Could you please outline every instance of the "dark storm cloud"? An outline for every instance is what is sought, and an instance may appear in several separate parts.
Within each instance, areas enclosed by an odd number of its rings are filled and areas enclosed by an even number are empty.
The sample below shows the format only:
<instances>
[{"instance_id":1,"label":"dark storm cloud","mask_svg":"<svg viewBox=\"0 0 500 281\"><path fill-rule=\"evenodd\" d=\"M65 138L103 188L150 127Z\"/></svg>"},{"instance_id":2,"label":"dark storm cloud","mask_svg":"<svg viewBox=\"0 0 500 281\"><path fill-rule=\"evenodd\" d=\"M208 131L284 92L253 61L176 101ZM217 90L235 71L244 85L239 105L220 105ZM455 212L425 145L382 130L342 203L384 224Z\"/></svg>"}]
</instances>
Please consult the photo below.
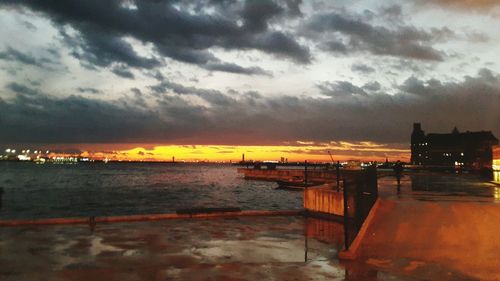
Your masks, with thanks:
<instances>
[{"instance_id":1,"label":"dark storm cloud","mask_svg":"<svg viewBox=\"0 0 500 281\"><path fill-rule=\"evenodd\" d=\"M267 24L268 20L277 15L282 13L283 9L276 3L272 1L246 1L243 9L241 13L244 20L244 28L249 30L253 32L258 32L265 31L268 25Z\"/></svg>"},{"instance_id":2,"label":"dark storm cloud","mask_svg":"<svg viewBox=\"0 0 500 281\"><path fill-rule=\"evenodd\" d=\"M150 89L154 92L158 94L164 94L172 92L179 95L194 95L199 97L203 99L211 104L223 106L227 106L233 103L234 99L226 95L219 91L215 90L202 89L194 87L187 87L180 84L168 81L164 81L154 86L150 86Z\"/></svg>"},{"instance_id":3,"label":"dark storm cloud","mask_svg":"<svg viewBox=\"0 0 500 281\"><path fill-rule=\"evenodd\" d=\"M145 96L140 89L134 87L129 90L133 93L131 100L131 102L138 106L143 108L147 108L148 107L146 101Z\"/></svg>"},{"instance_id":4,"label":"dark storm cloud","mask_svg":"<svg viewBox=\"0 0 500 281\"><path fill-rule=\"evenodd\" d=\"M272 75L268 72L259 67L250 67L246 68L233 63L208 63L203 67L208 70L227 72L231 73L235 73L251 75L266 75L270 76Z\"/></svg>"},{"instance_id":5,"label":"dark storm cloud","mask_svg":"<svg viewBox=\"0 0 500 281\"><path fill-rule=\"evenodd\" d=\"M300 9L300 5L302 4L302 0L285 0L286 4L288 8L288 14L292 16L302 16L302 13Z\"/></svg>"},{"instance_id":6,"label":"dark storm cloud","mask_svg":"<svg viewBox=\"0 0 500 281\"><path fill-rule=\"evenodd\" d=\"M8 46L5 50L0 52L0 60L3 60L17 62L22 64L36 66L36 67L45 68L49 66L49 65L54 63L49 59L47 58L37 58L34 56L14 49Z\"/></svg>"},{"instance_id":7,"label":"dark storm cloud","mask_svg":"<svg viewBox=\"0 0 500 281\"><path fill-rule=\"evenodd\" d=\"M333 83L329 82L325 82L318 85L317 86L322 94L333 97L343 97L357 95L367 95L367 93L360 87L354 85L350 82L346 81L340 81Z\"/></svg>"},{"instance_id":8,"label":"dark storm cloud","mask_svg":"<svg viewBox=\"0 0 500 281\"><path fill-rule=\"evenodd\" d=\"M88 87L79 87L78 86L77 91L81 93L98 94L102 93L102 91L94 88Z\"/></svg>"},{"instance_id":9,"label":"dark storm cloud","mask_svg":"<svg viewBox=\"0 0 500 281\"><path fill-rule=\"evenodd\" d=\"M111 71L115 74L121 77L130 79L134 79L134 77L135 77L133 73L124 67L116 66Z\"/></svg>"},{"instance_id":10,"label":"dark storm cloud","mask_svg":"<svg viewBox=\"0 0 500 281\"><path fill-rule=\"evenodd\" d=\"M80 1L36 1L32 0L16 1L3 0L3 3L26 6L33 10L48 15L55 24L59 26L66 43L73 47L73 55L90 64L102 67L114 62L125 63L134 67L152 67L159 63L158 58L146 58L139 55L133 49L123 38L129 36L145 43L152 43L158 53L176 60L197 65L208 69L245 74L266 74L258 68L230 67L211 53L209 48L216 47L233 50L242 50L255 49L302 63L310 62L310 54L308 48L299 44L292 36L283 32L269 29L268 21L276 17L284 15L285 7L297 8L293 5L278 4L272 1L247 1L243 6L236 2L228 1L223 5L208 1L198 2L206 9L196 8L197 13L192 13L193 4L185 2L153 1L144 1L128 2L135 4L134 8L126 8L125 2L117 0L104 2L96 0ZM65 25L69 25L81 33L75 36L67 36ZM209 6L215 11L210 14L204 13ZM239 21L244 22L240 27Z\"/></svg>"},{"instance_id":11,"label":"dark storm cloud","mask_svg":"<svg viewBox=\"0 0 500 281\"><path fill-rule=\"evenodd\" d=\"M277 56L286 58L289 57L299 63L310 63L312 58L310 53L309 48L305 47L301 45L294 39L292 35L281 32L271 32L245 38L245 41L241 41L249 47L236 43L237 41L229 43L234 46L239 46L243 48L253 48L268 52Z\"/></svg>"},{"instance_id":12,"label":"dark storm cloud","mask_svg":"<svg viewBox=\"0 0 500 281\"><path fill-rule=\"evenodd\" d=\"M426 80L411 77L399 86L399 93L392 95L381 93L351 94L367 90L367 85L357 86L345 81L327 84L335 91L346 91L345 95L340 98L334 93L332 98L293 97L289 96L265 97L258 95L235 94L230 98L218 91L189 87L166 81L161 85L167 94L159 96L155 107L145 107L120 101L103 101L81 97L54 98L43 94L31 95L21 94L12 99L0 101L0 142L50 142L54 143L87 142L127 142L225 144L277 144L284 141L305 140L320 142L338 139L350 141L372 141L384 143L408 143L412 122L421 122L428 132L448 132L456 125L462 130L491 130L500 137L500 76L488 70L482 70L475 76L467 76L457 82L446 82L434 79ZM196 106L182 99L182 95L196 95L209 101L210 107ZM374 81L370 86L377 89Z\"/></svg>"},{"instance_id":13,"label":"dark storm cloud","mask_svg":"<svg viewBox=\"0 0 500 281\"><path fill-rule=\"evenodd\" d=\"M140 89L136 88L132 88L130 89L134 94L136 96L142 96L142 91Z\"/></svg>"},{"instance_id":14,"label":"dark storm cloud","mask_svg":"<svg viewBox=\"0 0 500 281\"><path fill-rule=\"evenodd\" d=\"M360 63L356 63L351 66L351 70L354 71L367 74L368 73L376 72L374 68L369 66L365 64Z\"/></svg>"},{"instance_id":15,"label":"dark storm cloud","mask_svg":"<svg viewBox=\"0 0 500 281\"><path fill-rule=\"evenodd\" d=\"M43 93L40 90L31 88L21 84L15 82L11 82L6 85L6 89L8 89L15 93L24 95L33 96L38 95Z\"/></svg>"},{"instance_id":16,"label":"dark storm cloud","mask_svg":"<svg viewBox=\"0 0 500 281\"><path fill-rule=\"evenodd\" d=\"M344 53L360 51L364 51L379 55L385 55L423 60L443 61L444 53L432 47L431 43L437 40L442 40L453 35L451 31L447 29L434 29L430 31L425 31L409 26L398 26L394 29L390 29L382 26L375 26L357 16L346 14L342 14L335 12L313 15L304 27L309 32L313 32L322 34L323 43L319 46L328 51Z\"/></svg>"},{"instance_id":17,"label":"dark storm cloud","mask_svg":"<svg viewBox=\"0 0 500 281\"><path fill-rule=\"evenodd\" d=\"M130 44L121 38L111 36L106 33L97 31L93 32L86 32L82 33L83 37L76 36L71 38L64 30L61 34L65 40L73 48L72 55L75 57L93 65L104 67L116 62L125 64L132 67L145 68L151 68L160 65L160 61L155 58L147 58L138 55Z\"/></svg>"},{"instance_id":18,"label":"dark storm cloud","mask_svg":"<svg viewBox=\"0 0 500 281\"><path fill-rule=\"evenodd\" d=\"M363 86L362 88L366 91L372 92L376 92L380 90L381 88L381 84L376 81L372 81L374 82L369 82L364 85Z\"/></svg>"},{"instance_id":19,"label":"dark storm cloud","mask_svg":"<svg viewBox=\"0 0 500 281\"><path fill-rule=\"evenodd\" d=\"M392 5L390 6L382 7L380 13L380 15L389 21L395 23L402 23L404 19L403 11L402 10L401 6L397 5Z\"/></svg>"},{"instance_id":20,"label":"dark storm cloud","mask_svg":"<svg viewBox=\"0 0 500 281\"><path fill-rule=\"evenodd\" d=\"M35 25L28 21L21 21L21 24L28 29L32 31L36 31L37 29Z\"/></svg>"},{"instance_id":21,"label":"dark storm cloud","mask_svg":"<svg viewBox=\"0 0 500 281\"><path fill-rule=\"evenodd\" d=\"M159 136L152 133L159 128L168 128L153 112L133 110L107 102L72 96L61 99L42 95L32 96L18 96L10 102L0 102L0 127L3 131L0 137L0 142L23 142L30 141L36 143L87 142L104 141L117 142L129 139L138 139L142 136L146 137ZM146 119L149 124L143 124Z\"/></svg>"},{"instance_id":22,"label":"dark storm cloud","mask_svg":"<svg viewBox=\"0 0 500 281\"><path fill-rule=\"evenodd\" d=\"M468 10L488 10L496 7L500 7L499 1L495 0L483 0L479 1L463 0L416 0L416 5L427 4L433 4L440 5L446 7L453 7Z\"/></svg>"}]
</instances>

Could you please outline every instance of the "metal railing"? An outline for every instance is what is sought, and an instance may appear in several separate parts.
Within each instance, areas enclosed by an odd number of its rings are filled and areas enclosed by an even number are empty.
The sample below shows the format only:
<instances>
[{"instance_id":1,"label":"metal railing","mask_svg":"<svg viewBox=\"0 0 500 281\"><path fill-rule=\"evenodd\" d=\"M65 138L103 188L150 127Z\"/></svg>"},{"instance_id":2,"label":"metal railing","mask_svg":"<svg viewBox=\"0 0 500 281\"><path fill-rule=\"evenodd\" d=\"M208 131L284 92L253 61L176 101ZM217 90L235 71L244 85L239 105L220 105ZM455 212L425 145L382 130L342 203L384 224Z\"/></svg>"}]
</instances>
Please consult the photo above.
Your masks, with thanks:
<instances>
[{"instance_id":1,"label":"metal railing","mask_svg":"<svg viewBox=\"0 0 500 281\"><path fill-rule=\"evenodd\" d=\"M370 167L355 176L343 177L343 183L344 221L345 249L348 250L350 245L356 237L362 225L376 201L378 197L377 172L376 167Z\"/></svg>"}]
</instances>

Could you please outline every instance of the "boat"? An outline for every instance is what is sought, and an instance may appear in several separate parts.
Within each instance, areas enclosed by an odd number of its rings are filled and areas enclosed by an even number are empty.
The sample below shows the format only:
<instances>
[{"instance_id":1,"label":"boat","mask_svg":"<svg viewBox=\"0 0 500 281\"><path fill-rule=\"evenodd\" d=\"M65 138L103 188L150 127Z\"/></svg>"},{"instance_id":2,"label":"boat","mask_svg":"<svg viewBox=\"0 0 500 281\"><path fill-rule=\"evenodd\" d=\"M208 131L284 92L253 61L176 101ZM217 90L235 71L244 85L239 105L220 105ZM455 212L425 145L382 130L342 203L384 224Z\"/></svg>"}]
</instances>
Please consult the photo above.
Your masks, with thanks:
<instances>
[{"instance_id":1,"label":"boat","mask_svg":"<svg viewBox=\"0 0 500 281\"><path fill-rule=\"evenodd\" d=\"M317 185L316 183L311 183L309 182L307 183L302 180L290 180L286 181L278 180L277 182L278 186L276 189L294 190L299 191L304 190L305 188Z\"/></svg>"}]
</instances>

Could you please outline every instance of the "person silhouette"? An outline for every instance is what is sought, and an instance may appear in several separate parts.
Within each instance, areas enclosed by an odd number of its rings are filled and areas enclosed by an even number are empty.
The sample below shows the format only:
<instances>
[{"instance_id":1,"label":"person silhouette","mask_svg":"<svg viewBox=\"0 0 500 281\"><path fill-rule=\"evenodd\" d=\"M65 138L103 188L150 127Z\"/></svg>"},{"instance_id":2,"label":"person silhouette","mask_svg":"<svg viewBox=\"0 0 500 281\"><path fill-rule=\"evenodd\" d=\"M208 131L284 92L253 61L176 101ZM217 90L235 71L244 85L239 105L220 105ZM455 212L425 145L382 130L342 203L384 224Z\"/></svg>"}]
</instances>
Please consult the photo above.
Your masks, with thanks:
<instances>
[{"instance_id":1,"label":"person silhouette","mask_svg":"<svg viewBox=\"0 0 500 281\"><path fill-rule=\"evenodd\" d=\"M3 199L4 188L2 187L0 187L0 210L2 209L2 205Z\"/></svg>"},{"instance_id":2,"label":"person silhouette","mask_svg":"<svg viewBox=\"0 0 500 281\"><path fill-rule=\"evenodd\" d=\"M400 182L402 175L402 174L404 168L402 163L398 160L395 164L393 168L397 182L397 190L400 191Z\"/></svg>"}]
</instances>

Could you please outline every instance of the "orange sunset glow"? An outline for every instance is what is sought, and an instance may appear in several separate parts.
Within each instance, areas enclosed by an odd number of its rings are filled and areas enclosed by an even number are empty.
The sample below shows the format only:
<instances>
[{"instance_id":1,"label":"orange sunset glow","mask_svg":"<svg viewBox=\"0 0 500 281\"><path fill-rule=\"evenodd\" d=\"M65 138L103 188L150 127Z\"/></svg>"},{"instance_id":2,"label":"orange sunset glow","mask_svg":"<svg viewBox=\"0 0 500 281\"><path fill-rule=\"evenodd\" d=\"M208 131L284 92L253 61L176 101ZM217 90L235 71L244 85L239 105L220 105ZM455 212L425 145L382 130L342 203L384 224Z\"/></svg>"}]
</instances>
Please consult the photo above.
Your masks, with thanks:
<instances>
[{"instance_id":1,"label":"orange sunset glow","mask_svg":"<svg viewBox=\"0 0 500 281\"><path fill-rule=\"evenodd\" d=\"M92 149L92 147L85 147L84 151L77 156L86 157L97 160L107 159L113 161L172 161L172 156L177 161L186 161L190 162L201 161L219 162L240 161L244 153L246 161L253 161L280 160L281 157L286 158L291 162L296 161L302 161L306 160L316 162L327 162L332 161L327 151L330 151L335 161L354 160L379 161L383 161L387 158L395 160L397 159L405 161L409 159L409 150L404 148L393 148L387 145L378 144L370 142L351 143L349 142L335 142L319 144L304 141L289 145L258 146L201 145L156 145L152 147L138 145L130 149L124 149L122 145L105 151L97 151ZM62 155L71 155L68 153L59 153L55 152L50 154L51 157Z\"/></svg>"}]
</instances>

